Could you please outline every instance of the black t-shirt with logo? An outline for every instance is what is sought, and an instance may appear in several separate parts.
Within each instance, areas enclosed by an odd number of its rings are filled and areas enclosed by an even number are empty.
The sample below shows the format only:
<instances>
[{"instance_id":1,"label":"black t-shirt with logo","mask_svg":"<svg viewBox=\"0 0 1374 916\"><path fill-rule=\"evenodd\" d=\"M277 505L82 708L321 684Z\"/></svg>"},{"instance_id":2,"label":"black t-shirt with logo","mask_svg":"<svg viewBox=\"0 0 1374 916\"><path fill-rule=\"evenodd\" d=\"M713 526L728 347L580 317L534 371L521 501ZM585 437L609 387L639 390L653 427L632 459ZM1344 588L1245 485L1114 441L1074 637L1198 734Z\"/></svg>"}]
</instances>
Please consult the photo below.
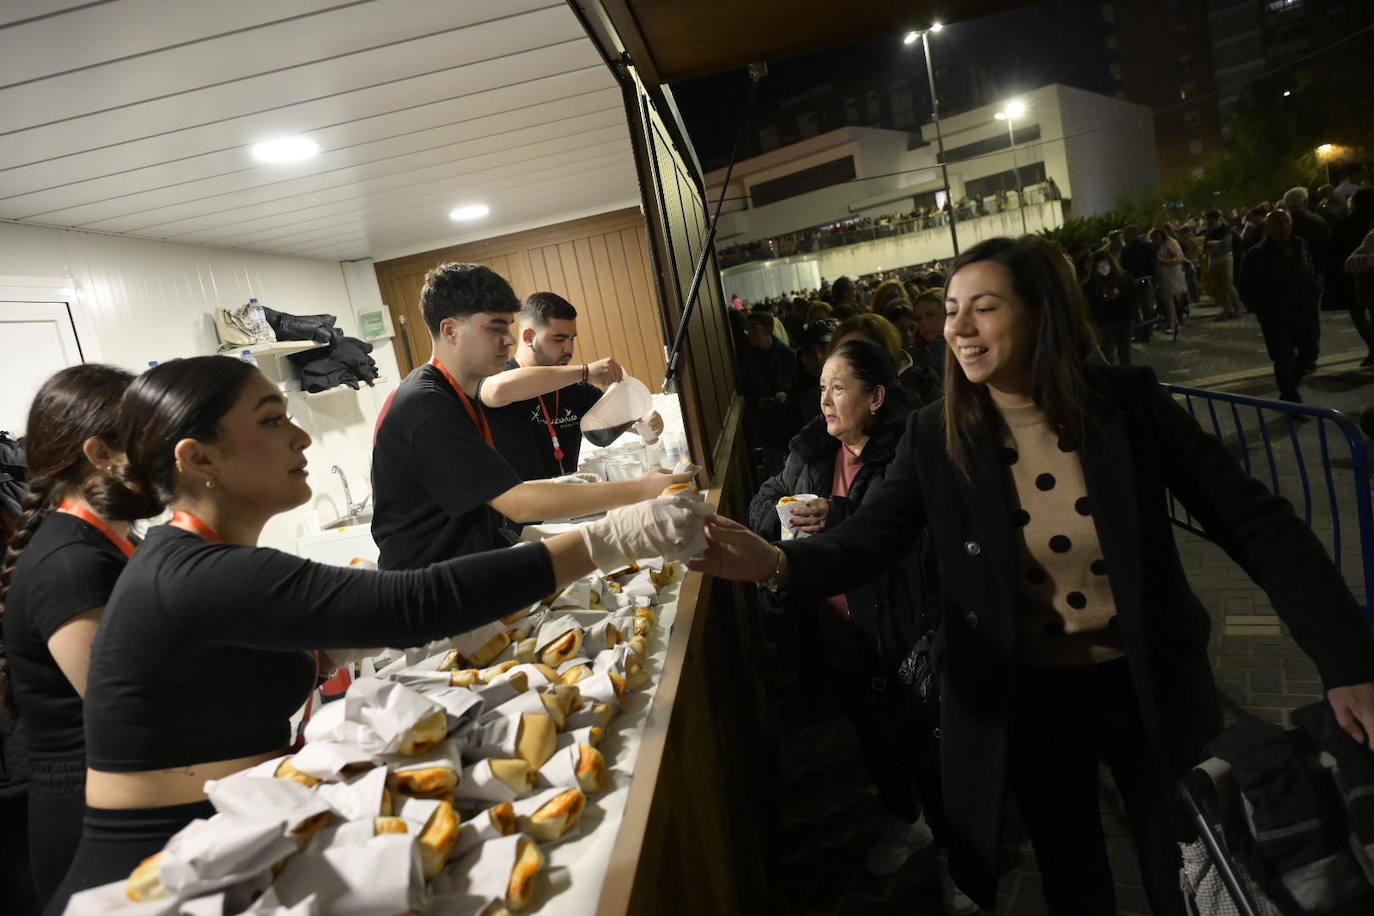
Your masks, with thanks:
<instances>
[{"instance_id":1,"label":"black t-shirt with logo","mask_svg":"<svg viewBox=\"0 0 1374 916\"><path fill-rule=\"evenodd\" d=\"M503 517L487 503L523 481L497 450L489 447L448 381L436 367L428 363L415 369L401 384L378 428L371 469L375 508L371 531L380 551L379 566L385 569L416 569L439 561L505 546L511 542L499 533ZM484 410L474 399L474 409Z\"/></svg>"},{"instance_id":2,"label":"black t-shirt with logo","mask_svg":"<svg viewBox=\"0 0 1374 916\"><path fill-rule=\"evenodd\" d=\"M539 398L515 402L500 408L488 411L497 449L523 480L545 479L577 471L581 442L581 419L603 394L597 387L585 382L579 382L543 396L543 407ZM549 430L549 421L553 426L564 454L561 464L555 456ZM519 368L518 362L511 358L507 363L507 369ZM548 423L543 411L548 410Z\"/></svg>"}]
</instances>

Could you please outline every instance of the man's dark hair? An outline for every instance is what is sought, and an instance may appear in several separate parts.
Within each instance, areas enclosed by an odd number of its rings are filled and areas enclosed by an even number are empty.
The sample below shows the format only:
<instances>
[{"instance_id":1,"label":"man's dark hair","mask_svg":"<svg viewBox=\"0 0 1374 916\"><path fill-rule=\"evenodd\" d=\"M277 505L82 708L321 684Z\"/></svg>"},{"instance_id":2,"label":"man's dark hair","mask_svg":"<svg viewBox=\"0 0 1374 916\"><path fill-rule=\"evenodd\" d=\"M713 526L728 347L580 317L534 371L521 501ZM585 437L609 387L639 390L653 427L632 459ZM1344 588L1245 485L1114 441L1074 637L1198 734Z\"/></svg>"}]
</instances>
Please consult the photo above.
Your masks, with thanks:
<instances>
[{"instance_id":1,"label":"man's dark hair","mask_svg":"<svg viewBox=\"0 0 1374 916\"><path fill-rule=\"evenodd\" d=\"M746 327L753 327L755 326L767 329L771 334L774 328L773 317L768 311L751 311L745 315L745 321Z\"/></svg>"},{"instance_id":2,"label":"man's dark hair","mask_svg":"<svg viewBox=\"0 0 1374 916\"><path fill-rule=\"evenodd\" d=\"M441 322L447 318L464 318L479 313L512 313L519 310L520 304L508 282L494 271L483 265L460 263L447 263L431 269L425 276L425 282L420 294L421 312L432 336L438 337Z\"/></svg>"},{"instance_id":3,"label":"man's dark hair","mask_svg":"<svg viewBox=\"0 0 1374 916\"><path fill-rule=\"evenodd\" d=\"M1215 219L1220 221L1222 219L1222 215L1220 211L1216 209L1208 209L1203 215L1205 219Z\"/></svg>"},{"instance_id":4,"label":"man's dark hair","mask_svg":"<svg viewBox=\"0 0 1374 916\"><path fill-rule=\"evenodd\" d=\"M564 298L552 292L536 292L526 298L520 306L521 318L538 327L546 327L551 320L574 320L578 317L575 307Z\"/></svg>"}]
</instances>

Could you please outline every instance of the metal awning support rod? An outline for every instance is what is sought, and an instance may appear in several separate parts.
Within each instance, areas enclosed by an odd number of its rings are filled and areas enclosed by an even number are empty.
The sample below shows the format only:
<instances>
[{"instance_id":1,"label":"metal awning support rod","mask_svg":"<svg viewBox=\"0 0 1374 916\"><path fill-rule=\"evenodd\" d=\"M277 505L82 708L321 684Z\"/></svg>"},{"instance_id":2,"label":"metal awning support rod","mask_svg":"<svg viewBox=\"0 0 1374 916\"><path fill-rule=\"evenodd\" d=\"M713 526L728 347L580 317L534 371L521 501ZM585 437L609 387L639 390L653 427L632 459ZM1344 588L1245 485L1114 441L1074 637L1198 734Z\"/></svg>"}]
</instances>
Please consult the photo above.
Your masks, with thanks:
<instances>
[{"instance_id":1,"label":"metal awning support rod","mask_svg":"<svg viewBox=\"0 0 1374 916\"><path fill-rule=\"evenodd\" d=\"M683 346L686 340L690 319L697 302L707 263L712 251L722 207L727 194L742 135L748 123L748 116L757 92L758 84L767 71L765 63L749 64L748 73L750 84L744 108L735 137L729 161L709 225L706 237L696 265L691 285L680 317L680 321L667 359L666 372L662 388L664 393L673 394L679 392L680 362Z\"/></svg>"}]
</instances>

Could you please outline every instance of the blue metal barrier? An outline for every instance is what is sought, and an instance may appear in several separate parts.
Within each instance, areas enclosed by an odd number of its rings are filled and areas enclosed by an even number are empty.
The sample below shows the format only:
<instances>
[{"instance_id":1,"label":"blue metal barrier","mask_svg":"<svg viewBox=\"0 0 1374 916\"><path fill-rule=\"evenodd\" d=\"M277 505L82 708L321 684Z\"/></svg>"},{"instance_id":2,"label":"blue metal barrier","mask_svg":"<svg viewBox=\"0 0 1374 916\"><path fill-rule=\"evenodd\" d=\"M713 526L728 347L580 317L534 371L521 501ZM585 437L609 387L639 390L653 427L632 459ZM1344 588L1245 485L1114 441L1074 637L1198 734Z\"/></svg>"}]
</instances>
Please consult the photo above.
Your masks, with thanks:
<instances>
[{"instance_id":1,"label":"blue metal barrier","mask_svg":"<svg viewBox=\"0 0 1374 916\"><path fill-rule=\"evenodd\" d=\"M1290 500L1310 527L1324 515L1331 527L1327 548L1348 582L1356 581L1346 574L1343 548L1351 537L1357 538L1359 572L1364 587L1363 611L1367 621L1374 627L1374 510L1371 506L1370 468L1365 441L1360 429L1351 419L1333 409L1166 384L1165 388L1183 403L1199 424L1233 448L1247 473L1266 483L1271 491ZM1333 430L1349 448L1352 482L1338 482L1331 463ZM1175 525L1203 537L1208 536L1170 495L1170 514ZM1304 439L1314 440L1319 449L1319 468L1304 453ZM1342 520L1342 502L1353 503L1355 519ZM1313 475L1325 490L1314 496ZM1291 469L1280 460L1291 449ZM1283 478L1296 474L1296 482L1289 480L1286 493Z\"/></svg>"}]
</instances>

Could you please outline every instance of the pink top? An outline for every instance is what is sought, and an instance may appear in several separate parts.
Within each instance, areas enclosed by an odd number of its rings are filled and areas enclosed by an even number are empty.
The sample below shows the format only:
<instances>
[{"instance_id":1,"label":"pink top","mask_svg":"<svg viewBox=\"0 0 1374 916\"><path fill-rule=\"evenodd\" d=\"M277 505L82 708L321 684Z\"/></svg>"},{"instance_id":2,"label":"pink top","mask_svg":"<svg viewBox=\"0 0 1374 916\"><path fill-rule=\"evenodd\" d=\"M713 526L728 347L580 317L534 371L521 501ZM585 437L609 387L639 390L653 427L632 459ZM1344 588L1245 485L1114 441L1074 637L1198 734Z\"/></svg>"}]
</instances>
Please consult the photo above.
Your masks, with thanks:
<instances>
[{"instance_id":1,"label":"pink top","mask_svg":"<svg viewBox=\"0 0 1374 916\"><path fill-rule=\"evenodd\" d=\"M842 593L823 599L820 617L820 631L827 649L828 661L845 667L853 667L857 662L856 633L851 622L846 596ZM861 460L842 444L837 452L833 473L831 494L835 497L847 497L861 465Z\"/></svg>"}]
</instances>

